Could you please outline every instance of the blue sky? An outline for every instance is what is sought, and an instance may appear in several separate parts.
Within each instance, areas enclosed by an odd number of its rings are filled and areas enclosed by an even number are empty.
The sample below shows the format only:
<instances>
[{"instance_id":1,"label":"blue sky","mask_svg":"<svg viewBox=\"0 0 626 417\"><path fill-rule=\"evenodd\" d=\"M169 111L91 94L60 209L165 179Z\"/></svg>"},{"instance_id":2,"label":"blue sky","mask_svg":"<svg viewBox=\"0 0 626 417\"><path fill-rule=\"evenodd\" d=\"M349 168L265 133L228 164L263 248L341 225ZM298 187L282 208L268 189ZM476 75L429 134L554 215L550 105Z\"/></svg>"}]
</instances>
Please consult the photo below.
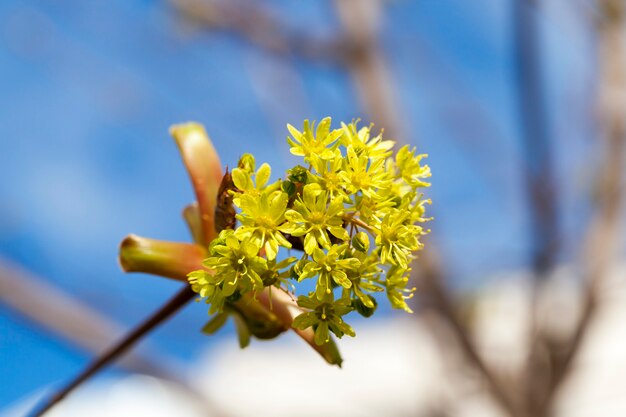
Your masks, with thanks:
<instances>
[{"instance_id":1,"label":"blue sky","mask_svg":"<svg viewBox=\"0 0 626 417\"><path fill-rule=\"evenodd\" d=\"M364 116L347 73L337 64L271 56L228 34L210 33L189 28L165 3L157 1L66 1L4 0L0 8L0 255L21 264L127 327L138 322L176 290L178 284L150 276L124 276L116 262L118 242L129 233L171 240L189 239L179 211L194 197L167 128L174 123L195 119L205 124L225 164L234 164L242 152L252 152L280 173L294 161L285 145L286 125L330 115L338 122ZM510 3L499 0L398 0L387 3L381 33L382 48L390 66L411 140L427 154L434 174L431 195L436 218L431 239L439 245L453 284L461 290L478 287L491 271L524 267L528 254L528 238L511 49ZM541 11L544 80L551 133L554 142L565 242L578 235L591 180L587 164L593 129L594 51L587 20L563 1L551 0ZM7 308L0 306L0 407L51 383L63 381L75 374L88 359L84 353L43 331ZM206 317L203 306L193 305L149 338L166 354L188 362L210 341L198 332ZM333 34L337 25L329 2L270 1L271 8L289 24L311 34Z\"/></svg>"}]
</instances>

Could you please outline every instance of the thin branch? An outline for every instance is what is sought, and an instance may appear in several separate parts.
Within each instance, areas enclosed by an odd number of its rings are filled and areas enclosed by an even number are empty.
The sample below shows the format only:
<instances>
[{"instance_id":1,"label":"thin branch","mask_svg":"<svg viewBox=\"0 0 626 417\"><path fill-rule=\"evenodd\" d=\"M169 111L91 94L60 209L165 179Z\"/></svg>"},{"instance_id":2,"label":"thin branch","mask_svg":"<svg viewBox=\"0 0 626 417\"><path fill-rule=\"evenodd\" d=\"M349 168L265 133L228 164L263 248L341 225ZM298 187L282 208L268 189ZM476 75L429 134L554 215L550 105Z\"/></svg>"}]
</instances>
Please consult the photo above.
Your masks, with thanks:
<instances>
[{"instance_id":1,"label":"thin branch","mask_svg":"<svg viewBox=\"0 0 626 417\"><path fill-rule=\"evenodd\" d=\"M626 110L623 103L626 96L626 47L623 36L623 28L626 12L626 5L620 0L599 0L600 8L603 16L599 28L600 80L599 85L601 129L606 138L605 154L601 169L596 200L596 212L592 220L585 243L583 257L584 271L588 287L581 317L567 350L559 362L546 398L544 414L549 411L551 402L572 370L572 366L586 340L590 326L597 310L599 285L613 262L617 248L617 235L620 231L622 200L621 176L625 169L624 153L626 149Z\"/></svg>"},{"instance_id":2,"label":"thin branch","mask_svg":"<svg viewBox=\"0 0 626 417\"><path fill-rule=\"evenodd\" d=\"M49 410L82 383L86 381L106 366L114 361L127 350L148 333L169 318L196 295L187 284L185 287L169 301L142 324L130 333L122 340L95 360L79 375L45 402L30 415L33 417L37 417L41 416Z\"/></svg>"},{"instance_id":3,"label":"thin branch","mask_svg":"<svg viewBox=\"0 0 626 417\"><path fill-rule=\"evenodd\" d=\"M400 104L385 58L378 45L377 39L381 5L380 1L365 2L356 0L337 0L335 2L344 31L353 44L358 45L358 53L348 64L348 69L351 73L360 99L367 113L381 126L391 133L395 140L406 142L407 138L402 135ZM422 299L431 301L433 309L449 326L454 333L460 347L469 363L483 376L492 395L498 404L512 416L516 415L514 404L478 353L464 325L459 319L444 285L443 271L435 259L435 250L432 246L428 251L423 253L419 263L425 284L421 291Z\"/></svg>"},{"instance_id":4,"label":"thin branch","mask_svg":"<svg viewBox=\"0 0 626 417\"><path fill-rule=\"evenodd\" d=\"M441 268L437 265L433 255L420 258L418 272L421 291L419 294L421 299L420 308L432 311L447 324L452 331L468 363L481 374L487 385L489 391L495 400L509 416L517 416L518 412L508 392L503 389L503 384L493 373L480 356L464 324L459 318L457 312L454 307L453 302L443 285L444 279L442 275Z\"/></svg>"},{"instance_id":5,"label":"thin branch","mask_svg":"<svg viewBox=\"0 0 626 417\"><path fill-rule=\"evenodd\" d=\"M56 334L87 352L94 355L123 333L123 328L73 297L63 292L24 268L6 259L0 258L0 302L46 331ZM165 379L180 382L178 378L163 366L169 360L149 349L144 349L140 355L130 354L124 357L119 364L129 371L146 374Z\"/></svg>"},{"instance_id":6,"label":"thin branch","mask_svg":"<svg viewBox=\"0 0 626 417\"><path fill-rule=\"evenodd\" d=\"M558 225L551 144L541 76L540 49L539 11L536 5L521 1L513 1L513 45L516 74L518 109L520 113L520 128L524 153L524 172L525 186L529 204L531 251L530 257L533 274L533 294L530 305L531 326L529 336L528 362L521 381L524 385L520 392L522 396L520 405L526 409L527 415L537 416L537 410L543 402L551 376L548 356L544 353L551 344L547 343L546 337L541 330L536 310L538 297L549 272L553 268L557 251L558 234Z\"/></svg>"},{"instance_id":7,"label":"thin branch","mask_svg":"<svg viewBox=\"0 0 626 417\"><path fill-rule=\"evenodd\" d=\"M316 37L295 28L288 27L265 7L259 6L258 2L243 0L169 0L169 4L182 16L200 28L230 33L268 52L279 55L295 55L313 59L329 59L339 62L342 58L344 50L351 49L344 39L332 37Z\"/></svg>"},{"instance_id":8,"label":"thin branch","mask_svg":"<svg viewBox=\"0 0 626 417\"><path fill-rule=\"evenodd\" d=\"M352 79L358 97L365 111L372 122L385 129L386 135L400 142L407 142L407 138L402 121L402 106L398 99L397 89L388 65L388 61L379 44L379 30L381 25L382 5L382 0L335 0L335 6L342 30L342 35L350 47L349 54L344 53L345 59L345 66Z\"/></svg>"},{"instance_id":9,"label":"thin branch","mask_svg":"<svg viewBox=\"0 0 626 417\"><path fill-rule=\"evenodd\" d=\"M387 135L401 141L405 138L401 131L401 114L396 95L396 90L385 59L377 40L377 29L381 5L379 0L364 1L344 0L335 0L342 31L332 36L321 37L290 27L256 2L243 0L169 0L171 5L182 15L202 27L230 33L268 52L280 55L291 55L316 60L330 61L346 68L353 81L356 93L363 105L363 109L374 123L386 129Z\"/></svg>"},{"instance_id":10,"label":"thin branch","mask_svg":"<svg viewBox=\"0 0 626 417\"><path fill-rule=\"evenodd\" d=\"M514 1L513 25L514 31L514 57L516 70L518 107L520 115L520 127L525 154L524 161L525 184L529 202L530 226L532 231L531 260L536 280L543 280L548 270L553 266L556 249L555 245L558 229L551 145L545 100L541 78L539 26L537 11L521 1Z\"/></svg>"}]
</instances>

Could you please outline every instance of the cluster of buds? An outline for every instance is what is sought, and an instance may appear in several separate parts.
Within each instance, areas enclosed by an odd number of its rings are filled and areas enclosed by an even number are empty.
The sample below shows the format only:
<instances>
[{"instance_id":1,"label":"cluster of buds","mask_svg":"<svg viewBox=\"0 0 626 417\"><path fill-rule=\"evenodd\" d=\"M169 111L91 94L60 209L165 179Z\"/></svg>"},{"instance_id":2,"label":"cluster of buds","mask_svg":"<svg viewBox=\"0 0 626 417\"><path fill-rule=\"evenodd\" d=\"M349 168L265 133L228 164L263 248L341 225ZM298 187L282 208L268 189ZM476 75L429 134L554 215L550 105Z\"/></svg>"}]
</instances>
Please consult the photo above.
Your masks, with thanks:
<instances>
[{"instance_id":1,"label":"cluster of buds","mask_svg":"<svg viewBox=\"0 0 626 417\"><path fill-rule=\"evenodd\" d=\"M420 237L428 231L421 225L426 222L425 207L429 202L420 190L429 186L430 168L420 162L425 157L406 145L393 153L394 142L383 140L382 133L372 138L371 127L358 127L356 121L332 130L330 117L317 124L305 121L301 131L288 124L291 153L302 158L303 163L287 171L283 179L271 180L271 167L265 163L258 167L252 154L243 154L236 168L223 174L216 154L201 126L194 124L175 126L172 130L193 181L198 201L184 210L184 214L197 244L191 245L153 241L132 236L123 241L121 259L125 270L157 273L179 279L184 276L197 294L209 304L210 320L203 330L208 333L216 331L232 316L235 321L242 347L248 344L251 336L271 339L290 327L300 335L330 363L340 364L341 360L331 336L356 335L344 317L354 311L368 318L376 311L377 303L374 293L385 292L392 306L412 312L406 302L414 289L407 287L412 258L422 247ZM314 290L297 296L298 288L306 280L314 281ZM180 252L184 246L187 250L184 256Z\"/></svg>"}]
</instances>

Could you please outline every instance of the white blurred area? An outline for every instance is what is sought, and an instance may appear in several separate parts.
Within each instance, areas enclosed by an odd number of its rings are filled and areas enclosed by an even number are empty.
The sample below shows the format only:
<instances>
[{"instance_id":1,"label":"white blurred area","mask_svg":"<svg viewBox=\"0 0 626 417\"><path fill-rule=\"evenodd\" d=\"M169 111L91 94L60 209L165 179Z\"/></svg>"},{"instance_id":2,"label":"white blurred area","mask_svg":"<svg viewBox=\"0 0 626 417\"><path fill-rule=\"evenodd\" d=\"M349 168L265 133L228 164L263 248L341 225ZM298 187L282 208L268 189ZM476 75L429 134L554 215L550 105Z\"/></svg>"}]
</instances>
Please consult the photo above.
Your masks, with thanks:
<instances>
[{"instance_id":1,"label":"white blurred area","mask_svg":"<svg viewBox=\"0 0 626 417\"><path fill-rule=\"evenodd\" d=\"M192 393L177 385L149 377L135 375L82 388L49 413L49 417L90 416L147 416L151 417L182 416L188 417L233 416L277 417L338 416L495 417L506 416L491 399L480 376L467 366L453 342L446 342L446 332L433 332L431 323L398 313L388 320L377 318L360 322L356 339L344 338L339 343L344 360L343 369L326 365L313 351L294 336L283 336L280 341L256 342L242 352L229 340L214 345L194 367L188 383L199 392ZM599 309L572 373L558 395L553 415L559 417L626 417L626 268L616 268L603 283ZM530 294L525 285L528 279L521 273L518 277L494 278L491 285L475 300L469 314L474 325L475 341L483 358L502 375L514 374L524 365L528 344ZM566 332L580 315L580 292L571 283L572 271L562 268L553 275L547 294L537 301L540 322L552 332ZM23 415L26 404L3 415L14 416Z\"/></svg>"}]
</instances>

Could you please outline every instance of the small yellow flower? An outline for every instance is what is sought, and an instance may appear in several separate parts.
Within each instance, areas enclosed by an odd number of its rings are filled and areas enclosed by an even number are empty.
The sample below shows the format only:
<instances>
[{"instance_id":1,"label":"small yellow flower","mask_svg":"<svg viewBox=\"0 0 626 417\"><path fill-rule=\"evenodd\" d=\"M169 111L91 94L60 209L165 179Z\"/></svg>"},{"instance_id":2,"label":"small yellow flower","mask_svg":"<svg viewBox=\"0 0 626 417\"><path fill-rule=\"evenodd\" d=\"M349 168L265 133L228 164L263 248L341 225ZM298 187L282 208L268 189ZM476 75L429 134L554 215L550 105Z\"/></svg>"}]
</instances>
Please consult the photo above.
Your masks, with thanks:
<instances>
[{"instance_id":1,"label":"small yellow flower","mask_svg":"<svg viewBox=\"0 0 626 417\"><path fill-rule=\"evenodd\" d=\"M422 227L407 222L410 218L410 212L402 211L395 209L391 209L385 216L380 224L376 229L376 244L379 248L382 263L389 263L403 269L407 269L409 260L412 252L420 249L422 245L419 241L418 237L424 233Z\"/></svg>"},{"instance_id":2,"label":"small yellow flower","mask_svg":"<svg viewBox=\"0 0 626 417\"><path fill-rule=\"evenodd\" d=\"M267 185L271 174L271 168L268 163L263 163L256 173L249 171L247 167L233 169L231 175L234 184L241 193L235 193L233 200L236 205L240 205L239 200L241 195L245 194L256 197L260 195L263 190L270 192L279 189L281 183L279 182Z\"/></svg>"},{"instance_id":3,"label":"small yellow flower","mask_svg":"<svg viewBox=\"0 0 626 417\"><path fill-rule=\"evenodd\" d=\"M416 148L410 149L409 145L404 145L398 152L396 156L396 165L402 177L406 183L414 189L420 187L429 187L431 184L423 180L432 176L429 165L421 165L421 160L428 156L425 154L416 155Z\"/></svg>"},{"instance_id":4,"label":"small yellow flower","mask_svg":"<svg viewBox=\"0 0 626 417\"><path fill-rule=\"evenodd\" d=\"M288 222L279 229L296 237L304 235L304 249L307 254L312 254L314 250L320 246L326 249L331 249L331 243L328 232L337 238L344 241L349 240L349 235L343 226L342 216L344 211L343 202L340 198L329 199L329 195L316 184L309 184L304 187L302 198L296 199L292 209L287 210L285 216Z\"/></svg>"},{"instance_id":5,"label":"small yellow flower","mask_svg":"<svg viewBox=\"0 0 626 417\"><path fill-rule=\"evenodd\" d=\"M333 245L326 255L320 248L315 248L313 252L313 261L308 262L302 270L299 280L318 276L315 294L320 301L332 294L332 282L345 288L350 288L353 284L348 278L347 272L357 269L360 265L360 261L356 258L340 258L347 249L347 245Z\"/></svg>"},{"instance_id":6,"label":"small yellow flower","mask_svg":"<svg viewBox=\"0 0 626 417\"><path fill-rule=\"evenodd\" d=\"M345 180L341 174L344 170L345 166L345 161L339 150L335 150L332 158L326 159L317 158L311 163L314 173L311 177L311 181L318 184L330 194L331 198L340 197L344 200L348 198L348 194L345 189Z\"/></svg>"},{"instance_id":7,"label":"small yellow flower","mask_svg":"<svg viewBox=\"0 0 626 417\"><path fill-rule=\"evenodd\" d=\"M387 273L386 281L387 295L393 308L402 309L409 313L414 313L412 311L406 302L406 300L412 298L415 288L408 289L407 286L411 269L403 269L399 267L392 267Z\"/></svg>"},{"instance_id":8,"label":"small yellow flower","mask_svg":"<svg viewBox=\"0 0 626 417\"><path fill-rule=\"evenodd\" d=\"M308 120L304 121L302 133L290 124L286 125L293 138L287 138L288 143L291 145L290 151L293 155L302 156L308 164L318 158L326 160L333 158L334 152L339 143L337 141L342 134L340 130L330 131L331 119L326 116L319 124L315 131L315 123L310 124Z\"/></svg>"},{"instance_id":9,"label":"small yellow flower","mask_svg":"<svg viewBox=\"0 0 626 417\"><path fill-rule=\"evenodd\" d=\"M239 290L246 292L252 290L260 290L264 287L261 275L267 270L267 261L258 255L260 247L249 239L241 241L235 237L231 230L226 230L220 233L224 243L211 245L211 255L203 263L209 270L213 270L215 274L205 276L207 286L220 286L223 297L229 297Z\"/></svg>"},{"instance_id":10,"label":"small yellow flower","mask_svg":"<svg viewBox=\"0 0 626 417\"><path fill-rule=\"evenodd\" d=\"M244 194L237 200L242 212L235 217L241 222L241 226L234 232L236 237L243 240L248 239L260 247L264 247L268 260L275 260L280 245L289 249L293 246L289 243L279 230L279 226L284 222L288 199L287 194L281 191L276 191L269 193L263 191L260 196L252 196L248 194Z\"/></svg>"},{"instance_id":11,"label":"small yellow flower","mask_svg":"<svg viewBox=\"0 0 626 417\"><path fill-rule=\"evenodd\" d=\"M392 154L391 150L394 145L394 141L382 140L382 132L377 136L373 138L370 137L371 127L357 127L357 122L353 122L349 124L342 123L342 130L344 134L341 139L343 145L354 150L357 155L363 155L372 160L385 159Z\"/></svg>"},{"instance_id":12,"label":"small yellow flower","mask_svg":"<svg viewBox=\"0 0 626 417\"><path fill-rule=\"evenodd\" d=\"M344 169L340 174L347 192L353 194L360 192L366 197L375 198L380 191L389 188L392 180L385 169L385 159L378 159L372 160L364 154L360 155L351 147L347 147L347 157Z\"/></svg>"},{"instance_id":13,"label":"small yellow flower","mask_svg":"<svg viewBox=\"0 0 626 417\"><path fill-rule=\"evenodd\" d=\"M322 345L330 341L330 337L329 330L333 332L336 336L340 338L347 334L354 338L355 333L351 326L344 322L341 317L349 313L352 309L346 299L330 302L327 301L321 302L313 297L300 296L298 299L298 306L313 310L302 314L295 319L293 324L294 328L305 329L313 326L315 333L315 344Z\"/></svg>"}]
</instances>

